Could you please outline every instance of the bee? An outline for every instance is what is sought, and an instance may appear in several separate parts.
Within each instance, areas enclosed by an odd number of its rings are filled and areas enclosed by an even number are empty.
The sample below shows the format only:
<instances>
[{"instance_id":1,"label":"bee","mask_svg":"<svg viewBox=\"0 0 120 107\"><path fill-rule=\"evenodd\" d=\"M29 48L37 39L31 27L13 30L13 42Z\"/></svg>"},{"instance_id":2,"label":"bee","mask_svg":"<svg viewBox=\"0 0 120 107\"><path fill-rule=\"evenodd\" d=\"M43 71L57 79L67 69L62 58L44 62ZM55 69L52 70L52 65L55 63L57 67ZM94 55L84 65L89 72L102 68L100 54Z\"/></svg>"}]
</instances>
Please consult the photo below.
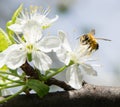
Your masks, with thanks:
<instances>
[{"instance_id":1,"label":"bee","mask_svg":"<svg viewBox=\"0 0 120 107\"><path fill-rule=\"evenodd\" d=\"M99 49L99 45L97 41L97 40L101 40L110 41L112 40L101 38L96 38L94 37L95 33L95 29L93 29L87 34L85 34L79 37L80 39L80 43L83 45L88 45L88 48L91 53L94 49L95 51Z\"/></svg>"}]
</instances>

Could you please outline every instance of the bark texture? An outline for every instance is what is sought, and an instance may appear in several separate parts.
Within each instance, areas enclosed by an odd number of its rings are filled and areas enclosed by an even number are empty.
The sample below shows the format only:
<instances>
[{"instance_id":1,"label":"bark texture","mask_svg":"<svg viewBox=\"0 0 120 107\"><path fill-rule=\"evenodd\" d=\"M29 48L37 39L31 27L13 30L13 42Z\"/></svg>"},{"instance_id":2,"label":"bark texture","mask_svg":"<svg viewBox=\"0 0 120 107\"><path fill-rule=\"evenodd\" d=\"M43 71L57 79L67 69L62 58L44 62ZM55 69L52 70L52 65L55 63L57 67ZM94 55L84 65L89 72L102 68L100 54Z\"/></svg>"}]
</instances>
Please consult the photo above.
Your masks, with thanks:
<instances>
[{"instance_id":1,"label":"bark texture","mask_svg":"<svg viewBox=\"0 0 120 107\"><path fill-rule=\"evenodd\" d=\"M43 98L39 98L38 96L34 94L26 95L22 95L18 96L13 99L12 99L5 103L1 104L0 103L0 107L120 107L120 87L112 87L102 86L98 86L87 84L86 84L79 90L73 90L61 92L58 92L50 93Z\"/></svg>"}]
</instances>

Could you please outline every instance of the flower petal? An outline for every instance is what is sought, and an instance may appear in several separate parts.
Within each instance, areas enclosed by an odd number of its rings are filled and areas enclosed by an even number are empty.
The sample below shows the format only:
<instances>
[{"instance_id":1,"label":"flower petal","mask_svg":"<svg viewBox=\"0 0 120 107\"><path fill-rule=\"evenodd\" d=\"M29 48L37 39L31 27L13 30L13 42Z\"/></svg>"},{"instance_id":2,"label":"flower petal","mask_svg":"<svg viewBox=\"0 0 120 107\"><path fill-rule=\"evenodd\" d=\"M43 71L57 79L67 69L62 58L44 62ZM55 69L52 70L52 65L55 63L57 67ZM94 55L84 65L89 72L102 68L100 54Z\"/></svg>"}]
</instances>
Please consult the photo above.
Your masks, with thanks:
<instances>
[{"instance_id":1,"label":"flower petal","mask_svg":"<svg viewBox=\"0 0 120 107\"><path fill-rule=\"evenodd\" d=\"M8 89L4 89L2 90L1 91L2 96L6 96L14 94L9 90Z\"/></svg>"},{"instance_id":2,"label":"flower petal","mask_svg":"<svg viewBox=\"0 0 120 107\"><path fill-rule=\"evenodd\" d=\"M41 50L45 52L49 52L53 50L56 51L56 49L58 49L61 44L60 39L56 36L48 36L44 37L40 42L39 40L38 46L37 46L39 50Z\"/></svg>"},{"instance_id":3,"label":"flower petal","mask_svg":"<svg viewBox=\"0 0 120 107\"><path fill-rule=\"evenodd\" d=\"M60 31L59 30L58 35L62 43L62 45L64 48L65 49L68 51L71 51L71 49L70 45L66 36L66 33L62 31Z\"/></svg>"},{"instance_id":4,"label":"flower petal","mask_svg":"<svg viewBox=\"0 0 120 107\"><path fill-rule=\"evenodd\" d=\"M59 16L57 15L56 14L55 18L51 19L51 23L56 22L54 21L58 20Z\"/></svg>"},{"instance_id":5,"label":"flower petal","mask_svg":"<svg viewBox=\"0 0 120 107\"><path fill-rule=\"evenodd\" d=\"M52 63L52 62L51 58L47 55L40 51L34 51L32 54L32 61L35 67L41 71L41 72L44 71L48 70L50 67Z\"/></svg>"},{"instance_id":6,"label":"flower petal","mask_svg":"<svg viewBox=\"0 0 120 107\"><path fill-rule=\"evenodd\" d=\"M66 78L68 82L68 84L70 84L73 88L78 89L80 89L82 86L82 77L81 72L78 65L77 64L73 64L75 65L72 65L67 69L66 74Z\"/></svg>"},{"instance_id":7,"label":"flower petal","mask_svg":"<svg viewBox=\"0 0 120 107\"><path fill-rule=\"evenodd\" d=\"M89 75L97 76L97 74L96 70L94 70L92 66L88 64L83 63L82 65L81 63L81 69Z\"/></svg>"},{"instance_id":8,"label":"flower petal","mask_svg":"<svg viewBox=\"0 0 120 107\"><path fill-rule=\"evenodd\" d=\"M52 19L50 19L43 15L41 19L43 19L38 22L41 23L42 26L40 27L43 29L45 29L51 26L51 24L52 24L59 18L56 14L56 17Z\"/></svg>"},{"instance_id":9,"label":"flower petal","mask_svg":"<svg viewBox=\"0 0 120 107\"><path fill-rule=\"evenodd\" d=\"M68 65L71 59L70 55L68 54L69 52L65 50L65 49L61 47L61 49L58 49L56 52L56 54L59 60L67 65Z\"/></svg>"},{"instance_id":10,"label":"flower petal","mask_svg":"<svg viewBox=\"0 0 120 107\"><path fill-rule=\"evenodd\" d=\"M71 59L70 52L72 52L70 45L66 37L66 33L62 31L60 31L59 30L58 35L62 44L60 45L62 45L61 48L59 48L56 52L56 54L60 61L61 61L67 65L68 65Z\"/></svg>"},{"instance_id":11,"label":"flower petal","mask_svg":"<svg viewBox=\"0 0 120 107\"><path fill-rule=\"evenodd\" d=\"M29 43L34 43L40 40L42 36L40 25L35 21L28 21L24 26L23 32L25 40Z\"/></svg>"},{"instance_id":12,"label":"flower petal","mask_svg":"<svg viewBox=\"0 0 120 107\"><path fill-rule=\"evenodd\" d=\"M78 54L80 58L81 57L85 57L90 55L90 52L88 48L90 46L86 45L83 45L79 43L78 42L76 49L75 47L74 52Z\"/></svg>"},{"instance_id":13,"label":"flower petal","mask_svg":"<svg viewBox=\"0 0 120 107\"><path fill-rule=\"evenodd\" d=\"M8 52L6 60L7 60L6 63L6 64L9 68L14 69L18 68L23 64L25 63L27 55L26 51L23 46L24 45L20 45L14 44L15 45L11 45L8 49Z\"/></svg>"},{"instance_id":14,"label":"flower petal","mask_svg":"<svg viewBox=\"0 0 120 107\"><path fill-rule=\"evenodd\" d=\"M23 29L23 26L19 24L13 24L7 27L9 28L9 29L17 33L21 33Z\"/></svg>"}]
</instances>

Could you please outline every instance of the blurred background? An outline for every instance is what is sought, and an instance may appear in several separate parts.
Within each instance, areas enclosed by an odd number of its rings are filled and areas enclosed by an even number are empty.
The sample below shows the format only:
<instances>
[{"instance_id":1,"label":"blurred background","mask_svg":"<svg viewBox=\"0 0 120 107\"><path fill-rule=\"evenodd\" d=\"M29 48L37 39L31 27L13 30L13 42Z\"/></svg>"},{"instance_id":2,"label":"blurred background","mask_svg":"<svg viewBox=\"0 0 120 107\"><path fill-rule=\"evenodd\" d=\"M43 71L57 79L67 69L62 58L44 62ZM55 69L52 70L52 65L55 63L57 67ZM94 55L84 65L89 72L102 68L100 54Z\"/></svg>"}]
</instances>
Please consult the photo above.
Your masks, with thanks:
<instances>
[{"instance_id":1,"label":"blurred background","mask_svg":"<svg viewBox=\"0 0 120 107\"><path fill-rule=\"evenodd\" d=\"M56 35L57 31L60 30L64 30L68 35L69 40L72 46L73 48L76 41L76 38L85 33L88 33L93 27L96 31L96 37L101 37L106 38L112 40L111 42L103 41L98 41L100 46L99 50L96 52L94 57L97 61L96 63L100 65L101 66L96 66L97 72L98 70L98 75L97 77L87 76L84 77L86 81L90 83L99 85L116 86L120 86L120 35L120 0L0 0L0 27L4 29L5 31L5 28L6 22L10 20L13 13L18 7L22 2L24 6L25 7L29 7L30 5L34 5L41 6L47 8L49 5L51 8L51 12L49 15L50 19L51 18L55 17L56 14L59 15L59 19L51 28L47 29L47 32L51 34Z\"/></svg>"}]
</instances>

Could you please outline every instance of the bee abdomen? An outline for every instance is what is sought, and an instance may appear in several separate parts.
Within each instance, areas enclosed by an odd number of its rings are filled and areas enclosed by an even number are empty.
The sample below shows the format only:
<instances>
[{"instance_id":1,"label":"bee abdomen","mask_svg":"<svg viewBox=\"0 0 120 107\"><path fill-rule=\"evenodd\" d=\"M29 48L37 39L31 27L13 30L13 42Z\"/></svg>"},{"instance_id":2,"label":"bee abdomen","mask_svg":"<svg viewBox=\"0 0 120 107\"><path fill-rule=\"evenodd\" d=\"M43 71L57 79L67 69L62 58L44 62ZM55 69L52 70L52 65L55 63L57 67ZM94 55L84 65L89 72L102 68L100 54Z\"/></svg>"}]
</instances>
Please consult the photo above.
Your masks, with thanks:
<instances>
[{"instance_id":1,"label":"bee abdomen","mask_svg":"<svg viewBox=\"0 0 120 107\"><path fill-rule=\"evenodd\" d=\"M89 44L88 50L89 48L91 53L93 51L95 50L95 51L99 49L99 44L97 43L92 43L94 44Z\"/></svg>"},{"instance_id":2,"label":"bee abdomen","mask_svg":"<svg viewBox=\"0 0 120 107\"><path fill-rule=\"evenodd\" d=\"M99 44L97 42L96 46L96 50L100 49L99 48Z\"/></svg>"}]
</instances>

